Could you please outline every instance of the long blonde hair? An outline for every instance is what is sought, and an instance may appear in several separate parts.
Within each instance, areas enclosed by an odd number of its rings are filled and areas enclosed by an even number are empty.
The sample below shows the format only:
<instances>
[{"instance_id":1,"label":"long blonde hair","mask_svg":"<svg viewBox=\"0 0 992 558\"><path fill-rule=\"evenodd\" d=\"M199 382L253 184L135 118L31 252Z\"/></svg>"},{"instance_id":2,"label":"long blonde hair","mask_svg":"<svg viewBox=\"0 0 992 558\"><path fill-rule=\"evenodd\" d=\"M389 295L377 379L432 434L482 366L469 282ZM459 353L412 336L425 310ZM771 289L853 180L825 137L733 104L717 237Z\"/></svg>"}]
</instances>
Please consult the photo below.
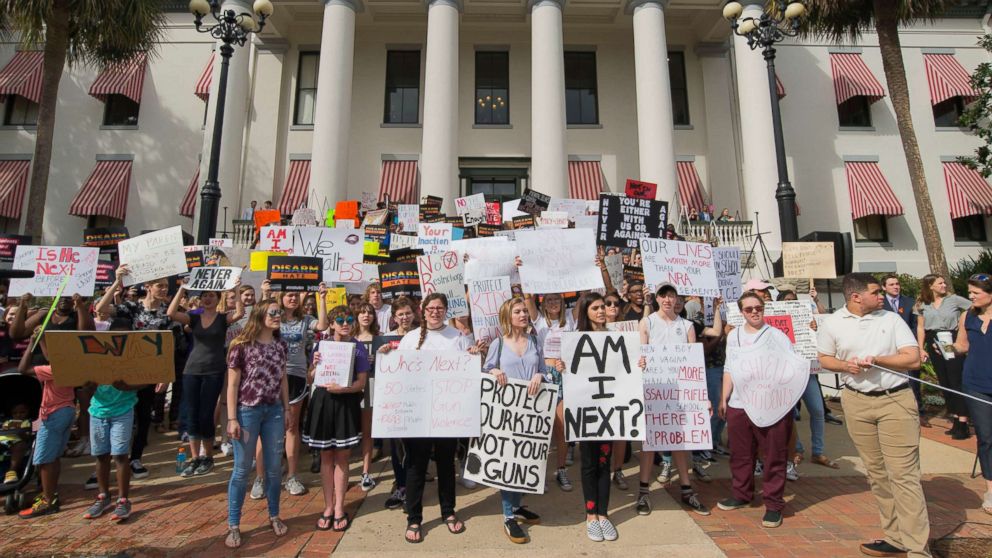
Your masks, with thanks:
<instances>
[{"instance_id":1,"label":"long blonde hair","mask_svg":"<svg viewBox=\"0 0 992 558\"><path fill-rule=\"evenodd\" d=\"M510 336L513 330L512 321L512 314L513 308L517 305L527 305L522 297L514 296L504 302L501 306L498 312L498 319L500 330L504 336ZM523 335L527 335L532 331L532 326L530 323L524 330Z\"/></svg>"},{"instance_id":2,"label":"long blonde hair","mask_svg":"<svg viewBox=\"0 0 992 558\"><path fill-rule=\"evenodd\" d=\"M235 346L243 344L248 345L254 343L265 328L265 323L266 315L270 307L277 304L276 300L270 298L256 303L245 325L239 334L230 342L229 351L233 349ZM278 339L280 335L280 331L277 327L273 332L274 337Z\"/></svg>"}]
</instances>

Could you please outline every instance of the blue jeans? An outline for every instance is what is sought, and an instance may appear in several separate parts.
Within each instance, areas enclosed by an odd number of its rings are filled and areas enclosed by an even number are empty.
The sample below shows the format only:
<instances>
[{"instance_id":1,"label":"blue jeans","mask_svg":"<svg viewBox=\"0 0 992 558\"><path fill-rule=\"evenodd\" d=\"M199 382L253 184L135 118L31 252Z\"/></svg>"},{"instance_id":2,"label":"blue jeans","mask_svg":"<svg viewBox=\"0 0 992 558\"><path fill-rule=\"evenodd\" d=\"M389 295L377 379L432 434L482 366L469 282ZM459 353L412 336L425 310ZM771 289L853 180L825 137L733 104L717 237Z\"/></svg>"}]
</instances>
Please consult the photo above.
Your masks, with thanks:
<instances>
[{"instance_id":1,"label":"blue jeans","mask_svg":"<svg viewBox=\"0 0 992 558\"><path fill-rule=\"evenodd\" d=\"M213 440L215 436L215 427L214 414L218 400L224 386L224 373L199 375L185 374L182 378L183 385L182 390L183 396L182 401L184 421L190 440Z\"/></svg>"},{"instance_id":2,"label":"blue jeans","mask_svg":"<svg viewBox=\"0 0 992 558\"><path fill-rule=\"evenodd\" d=\"M261 441L265 478L265 493L267 500L269 517L278 517L281 486L281 461L285 437L285 426L284 409L281 403L249 407L239 405L237 412L241 433L241 437L231 439L234 451L234 465L228 489L229 511L228 523L230 527L238 527L253 463L257 441L261 436Z\"/></svg>"},{"instance_id":3,"label":"blue jeans","mask_svg":"<svg viewBox=\"0 0 992 558\"><path fill-rule=\"evenodd\" d=\"M811 434L812 455L823 455L824 449L824 442L825 408L821 388L818 380L815 376L811 376L804 393L802 399L810 416L809 423ZM797 452L803 452L803 445L797 436L796 448Z\"/></svg>"},{"instance_id":4,"label":"blue jeans","mask_svg":"<svg viewBox=\"0 0 992 558\"><path fill-rule=\"evenodd\" d=\"M967 399L968 415L975 428L977 441L977 452L983 478L988 481L992 481L992 406ZM966 393L986 401L992 402L992 395L981 393L968 388Z\"/></svg>"},{"instance_id":5,"label":"blue jeans","mask_svg":"<svg viewBox=\"0 0 992 558\"><path fill-rule=\"evenodd\" d=\"M513 518L514 516L514 511L521 506L521 504L523 493L504 490L500 490L502 508L504 519Z\"/></svg>"},{"instance_id":6,"label":"blue jeans","mask_svg":"<svg viewBox=\"0 0 992 558\"><path fill-rule=\"evenodd\" d=\"M719 444L726 421L719 417L718 409L721 397L724 368L721 366L719 367L706 368L706 379L709 403L711 403L713 412L711 418L711 431L714 449Z\"/></svg>"}]
</instances>

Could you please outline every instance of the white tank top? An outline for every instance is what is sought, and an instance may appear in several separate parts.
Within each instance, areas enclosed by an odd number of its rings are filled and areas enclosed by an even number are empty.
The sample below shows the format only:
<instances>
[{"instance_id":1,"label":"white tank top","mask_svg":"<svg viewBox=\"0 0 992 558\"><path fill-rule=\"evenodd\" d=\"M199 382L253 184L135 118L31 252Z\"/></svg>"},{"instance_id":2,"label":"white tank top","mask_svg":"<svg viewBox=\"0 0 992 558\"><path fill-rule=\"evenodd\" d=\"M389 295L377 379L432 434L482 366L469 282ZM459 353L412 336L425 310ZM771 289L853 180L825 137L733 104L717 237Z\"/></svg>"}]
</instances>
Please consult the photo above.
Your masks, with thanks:
<instances>
[{"instance_id":1,"label":"white tank top","mask_svg":"<svg viewBox=\"0 0 992 558\"><path fill-rule=\"evenodd\" d=\"M690 322L678 316L672 322L662 319L656 312L649 315L648 322L649 344L654 345L676 344L689 342L688 332L693 327Z\"/></svg>"}]
</instances>

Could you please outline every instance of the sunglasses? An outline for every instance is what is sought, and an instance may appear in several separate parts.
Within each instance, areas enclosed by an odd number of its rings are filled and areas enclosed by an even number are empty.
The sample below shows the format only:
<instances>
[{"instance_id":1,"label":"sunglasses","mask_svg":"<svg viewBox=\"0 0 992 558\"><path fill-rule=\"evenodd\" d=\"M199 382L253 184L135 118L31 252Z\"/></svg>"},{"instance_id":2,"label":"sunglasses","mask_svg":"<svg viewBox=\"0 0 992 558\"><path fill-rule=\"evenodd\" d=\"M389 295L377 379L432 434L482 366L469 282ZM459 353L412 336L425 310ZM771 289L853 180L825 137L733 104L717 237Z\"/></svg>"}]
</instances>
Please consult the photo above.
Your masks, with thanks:
<instances>
[{"instance_id":1,"label":"sunglasses","mask_svg":"<svg viewBox=\"0 0 992 558\"><path fill-rule=\"evenodd\" d=\"M339 316L334 319L334 322L338 325L352 325L355 321L352 316Z\"/></svg>"},{"instance_id":2,"label":"sunglasses","mask_svg":"<svg viewBox=\"0 0 992 558\"><path fill-rule=\"evenodd\" d=\"M608 300L604 301L605 306L612 307L618 306L620 305L618 301L611 300Z\"/></svg>"},{"instance_id":3,"label":"sunglasses","mask_svg":"<svg viewBox=\"0 0 992 558\"><path fill-rule=\"evenodd\" d=\"M741 311L746 314L763 312L764 306L760 305L758 306L747 306L742 308Z\"/></svg>"},{"instance_id":4,"label":"sunglasses","mask_svg":"<svg viewBox=\"0 0 992 558\"><path fill-rule=\"evenodd\" d=\"M992 278L989 274L979 273L980 274L975 274L970 277L968 281L977 281L988 282Z\"/></svg>"},{"instance_id":5,"label":"sunglasses","mask_svg":"<svg viewBox=\"0 0 992 558\"><path fill-rule=\"evenodd\" d=\"M266 312L266 315L271 318L281 317L282 313L282 311L278 309L271 309Z\"/></svg>"}]
</instances>

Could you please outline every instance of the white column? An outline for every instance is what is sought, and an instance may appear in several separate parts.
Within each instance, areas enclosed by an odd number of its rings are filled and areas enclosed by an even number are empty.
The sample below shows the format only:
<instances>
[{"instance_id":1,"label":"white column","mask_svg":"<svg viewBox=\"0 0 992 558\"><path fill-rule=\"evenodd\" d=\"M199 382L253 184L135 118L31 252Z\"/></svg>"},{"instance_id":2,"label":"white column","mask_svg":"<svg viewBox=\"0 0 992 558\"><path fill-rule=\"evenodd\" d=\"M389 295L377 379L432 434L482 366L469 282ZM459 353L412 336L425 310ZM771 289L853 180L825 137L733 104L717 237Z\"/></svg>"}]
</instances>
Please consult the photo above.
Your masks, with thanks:
<instances>
[{"instance_id":1,"label":"white column","mask_svg":"<svg viewBox=\"0 0 992 558\"><path fill-rule=\"evenodd\" d=\"M531 175L530 185L536 190L556 198L568 198L568 190L564 64L562 28L562 0L536 0L532 2L531 14L532 36L531 54L532 112Z\"/></svg>"},{"instance_id":2,"label":"white column","mask_svg":"<svg viewBox=\"0 0 992 558\"><path fill-rule=\"evenodd\" d=\"M355 19L358 5L350 0L326 0L324 10L313 130L310 187L311 195L320 200L326 199L331 202L348 199L348 166L350 139L350 126L354 48Z\"/></svg>"},{"instance_id":3,"label":"white column","mask_svg":"<svg viewBox=\"0 0 992 558\"><path fill-rule=\"evenodd\" d=\"M775 193L778 180L769 90L765 60L760 51L752 51L743 37L734 36L734 53L740 112L742 159L745 207L740 211L745 220L754 220L756 210L760 214L761 232L770 231L763 239L774 259L781 248L781 234L778 218L778 209ZM760 17L764 4L763 0L750 0L743 13L743 17Z\"/></svg>"},{"instance_id":4,"label":"white column","mask_svg":"<svg viewBox=\"0 0 992 558\"><path fill-rule=\"evenodd\" d=\"M669 201L673 212L677 197L674 131L664 12L669 0L639 0L633 3L633 27L639 166L640 179L658 184L657 199Z\"/></svg>"},{"instance_id":5,"label":"white column","mask_svg":"<svg viewBox=\"0 0 992 558\"><path fill-rule=\"evenodd\" d=\"M428 20L425 71L423 132L420 168L420 196L435 195L445 199L443 210L451 208L459 192L457 163L458 125L458 63L459 5L453 0L428 0Z\"/></svg>"},{"instance_id":6,"label":"white column","mask_svg":"<svg viewBox=\"0 0 992 558\"><path fill-rule=\"evenodd\" d=\"M702 73L707 153L705 160L710 199L718 212L724 207L736 209L743 207L743 191L740 187L741 182L739 161L738 122L735 99L729 92L733 90L732 73L729 55L729 43L698 43L694 49Z\"/></svg>"}]
</instances>

